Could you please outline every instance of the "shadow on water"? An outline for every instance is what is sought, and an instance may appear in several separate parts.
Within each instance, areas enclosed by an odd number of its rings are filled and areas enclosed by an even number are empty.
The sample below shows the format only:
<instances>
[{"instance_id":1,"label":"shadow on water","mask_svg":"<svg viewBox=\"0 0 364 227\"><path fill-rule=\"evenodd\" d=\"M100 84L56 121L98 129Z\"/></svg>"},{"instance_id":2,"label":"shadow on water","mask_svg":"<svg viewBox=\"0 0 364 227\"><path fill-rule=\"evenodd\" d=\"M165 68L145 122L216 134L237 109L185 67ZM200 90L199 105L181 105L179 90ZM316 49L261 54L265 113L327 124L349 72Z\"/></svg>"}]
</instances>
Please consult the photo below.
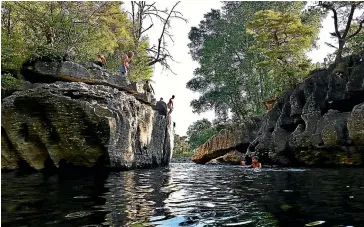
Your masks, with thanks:
<instances>
[{"instance_id":1,"label":"shadow on water","mask_svg":"<svg viewBox=\"0 0 364 227\"><path fill-rule=\"evenodd\" d=\"M321 221L319 226L360 226L364 221L364 169L266 169L256 171L235 166L206 166L189 163L173 163L170 167L150 170L138 170L90 176L82 174L71 174L72 178L59 175L47 176L42 174L20 175L16 176L12 173L2 174L2 225L7 226L130 226L136 227L143 226L290 226L302 226L317 221Z\"/></svg>"},{"instance_id":2,"label":"shadow on water","mask_svg":"<svg viewBox=\"0 0 364 227\"><path fill-rule=\"evenodd\" d=\"M92 223L102 223L107 212L94 208L98 205L105 203L105 199L100 196L108 190L104 186L104 182L107 176L102 174L91 176L81 173L76 172L66 177L62 175L47 175L42 173L28 174L19 174L15 172L9 173L2 173L1 186L1 223L5 226L80 226Z\"/></svg>"}]
</instances>

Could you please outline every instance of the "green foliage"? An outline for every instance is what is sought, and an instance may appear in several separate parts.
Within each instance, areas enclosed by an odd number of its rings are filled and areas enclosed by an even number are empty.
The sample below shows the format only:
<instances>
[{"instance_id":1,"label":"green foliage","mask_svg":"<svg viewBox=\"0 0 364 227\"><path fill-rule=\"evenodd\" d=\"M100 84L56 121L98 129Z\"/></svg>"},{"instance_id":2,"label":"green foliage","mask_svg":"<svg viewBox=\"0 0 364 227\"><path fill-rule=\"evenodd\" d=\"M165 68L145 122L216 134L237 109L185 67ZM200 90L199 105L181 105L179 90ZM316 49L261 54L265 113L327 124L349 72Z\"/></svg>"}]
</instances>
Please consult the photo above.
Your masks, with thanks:
<instances>
[{"instance_id":1,"label":"green foliage","mask_svg":"<svg viewBox=\"0 0 364 227\"><path fill-rule=\"evenodd\" d=\"M362 52L364 52L364 31L362 28L359 33L347 41L345 46L343 50L343 56L346 56ZM353 32L357 30L359 26L357 25L359 24L354 24L351 26L350 33L348 34L353 34Z\"/></svg>"},{"instance_id":2,"label":"green foliage","mask_svg":"<svg viewBox=\"0 0 364 227\"><path fill-rule=\"evenodd\" d=\"M187 88L202 94L199 98L191 102L194 112L199 113L210 110L214 110L216 116L220 119L226 119L230 112L235 123L244 122L249 116L264 113L264 101L277 95L289 84L296 84L311 68L311 64L302 52L308 49L315 43L320 25L321 14L317 11L304 11L304 3L300 2L225 2L222 10L213 10L205 15L198 27L192 27L189 36L190 41L189 45L191 57L201 65L194 72L195 76L187 84ZM280 29L279 42L288 42L278 48L271 45L273 29ZM257 13L261 15L259 27L254 27L252 21ZM278 56L282 58L278 60L273 58ZM289 37L284 40L285 34ZM249 27L252 32L247 32Z\"/></svg>"},{"instance_id":3,"label":"green foliage","mask_svg":"<svg viewBox=\"0 0 364 227\"><path fill-rule=\"evenodd\" d=\"M184 136L182 137L176 134L174 137L174 154L178 154L191 153L189 147L187 140L187 137Z\"/></svg>"},{"instance_id":4,"label":"green foliage","mask_svg":"<svg viewBox=\"0 0 364 227\"><path fill-rule=\"evenodd\" d=\"M264 67L269 70L268 74L272 77L276 87L280 89L275 92L281 92L290 87L294 86L306 76L312 68L310 62L303 52L311 48L312 39L314 39L314 28L309 25L303 25L298 14L284 13L268 10L256 12L253 20L248 25L248 32L253 35L256 41L255 45L252 47L252 51L260 53L263 56L262 61L258 62L259 66Z\"/></svg>"},{"instance_id":5,"label":"green foliage","mask_svg":"<svg viewBox=\"0 0 364 227\"><path fill-rule=\"evenodd\" d=\"M82 62L95 61L98 53L106 56L108 69L117 72L121 63L122 55L129 51L134 51L136 54L132 64L134 72L130 75L132 80L139 80L151 77L151 67L146 64L145 58L147 54L146 49L149 45L145 40L139 45L134 43L132 33L133 29L132 24L127 17L126 13L121 12L120 6L120 2L65 2L4 2L2 5L2 33L1 35L2 47L1 53L2 57L1 69L10 70L19 70L22 64L31 57L42 57L46 56L49 60L61 60L66 53L74 57L75 61Z\"/></svg>"},{"instance_id":6,"label":"green foliage","mask_svg":"<svg viewBox=\"0 0 364 227\"><path fill-rule=\"evenodd\" d=\"M192 151L204 143L213 135L217 133L217 129L214 127L210 121L206 119L202 119L194 122L188 127L187 134L189 138L189 146Z\"/></svg>"},{"instance_id":7,"label":"green foliage","mask_svg":"<svg viewBox=\"0 0 364 227\"><path fill-rule=\"evenodd\" d=\"M1 85L2 89L11 90L17 90L21 89L24 85L24 81L16 78L11 75L12 74L2 74L1 77Z\"/></svg>"},{"instance_id":8,"label":"green foliage","mask_svg":"<svg viewBox=\"0 0 364 227\"><path fill-rule=\"evenodd\" d=\"M254 48L254 50L259 51L270 58L277 58L281 59L287 56L291 56L298 52L301 52L310 48L311 39L313 35L313 28L307 25L303 25L299 16L289 13L283 13L270 10L264 10L256 13L253 21L248 24L248 32L253 35L256 41Z\"/></svg>"}]
</instances>

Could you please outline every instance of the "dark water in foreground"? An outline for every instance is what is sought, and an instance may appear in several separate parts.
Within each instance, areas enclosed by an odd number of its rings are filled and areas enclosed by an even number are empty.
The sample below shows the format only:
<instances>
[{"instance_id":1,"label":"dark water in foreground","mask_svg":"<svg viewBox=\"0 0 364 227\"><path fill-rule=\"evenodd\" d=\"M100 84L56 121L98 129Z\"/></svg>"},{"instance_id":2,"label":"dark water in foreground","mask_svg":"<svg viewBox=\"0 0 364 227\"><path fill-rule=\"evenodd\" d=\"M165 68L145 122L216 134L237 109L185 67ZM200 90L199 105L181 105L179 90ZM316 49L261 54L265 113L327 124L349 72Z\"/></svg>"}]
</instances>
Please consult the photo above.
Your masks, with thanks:
<instances>
[{"instance_id":1,"label":"dark water in foreground","mask_svg":"<svg viewBox=\"0 0 364 227\"><path fill-rule=\"evenodd\" d=\"M1 222L2 226L166 226L295 226L302 226L315 221L325 222L317 226L364 226L364 169L264 169L258 172L237 166L203 166L190 163L175 163L164 169L142 170L112 173L107 176L78 176L74 173L72 179L59 176L45 176L41 174L34 174L26 176L17 176L13 173L3 173L1 185Z\"/></svg>"}]
</instances>

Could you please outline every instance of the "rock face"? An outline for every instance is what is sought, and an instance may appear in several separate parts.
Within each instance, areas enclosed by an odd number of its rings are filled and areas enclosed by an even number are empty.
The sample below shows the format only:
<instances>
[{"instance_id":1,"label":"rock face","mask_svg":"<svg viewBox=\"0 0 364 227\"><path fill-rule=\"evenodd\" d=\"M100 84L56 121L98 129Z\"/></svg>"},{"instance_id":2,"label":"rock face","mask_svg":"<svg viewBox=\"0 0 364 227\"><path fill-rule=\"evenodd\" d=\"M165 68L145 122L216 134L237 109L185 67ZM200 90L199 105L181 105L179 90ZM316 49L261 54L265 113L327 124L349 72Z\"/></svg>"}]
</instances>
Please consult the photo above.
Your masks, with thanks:
<instances>
[{"instance_id":1,"label":"rock face","mask_svg":"<svg viewBox=\"0 0 364 227\"><path fill-rule=\"evenodd\" d=\"M241 152L235 151L231 151L226 154L217 158L213 159L206 163L207 164L233 164L237 165L240 164L242 160L244 160L243 154Z\"/></svg>"},{"instance_id":2,"label":"rock face","mask_svg":"<svg viewBox=\"0 0 364 227\"><path fill-rule=\"evenodd\" d=\"M263 164L272 164L296 166L307 166L364 165L364 61L364 55L346 57L344 63L337 67L332 66L328 69L315 71L302 83L297 85L294 89L286 91L283 96L278 99L270 111L266 114L261 122L259 130L255 137L248 137L249 145L247 149L240 151L250 156L258 155ZM205 163L224 154L235 147L247 145L247 138L239 139L239 131L228 134L216 135L199 148L193 160L197 163ZM225 146L210 145L214 142Z\"/></svg>"},{"instance_id":3,"label":"rock face","mask_svg":"<svg viewBox=\"0 0 364 227\"><path fill-rule=\"evenodd\" d=\"M256 136L260 125L261 119L257 117L251 119L241 128L236 128L225 129L221 131L217 134L213 136L205 143L199 147L192 158L192 161L199 164L204 164L211 160L219 157L224 155L233 150L237 150L240 152L245 152L250 143Z\"/></svg>"},{"instance_id":4,"label":"rock face","mask_svg":"<svg viewBox=\"0 0 364 227\"><path fill-rule=\"evenodd\" d=\"M333 67L326 70L320 70L315 72L301 84L294 89L285 93L267 114L260 129L256 140L248 154L260 155L266 162L271 162L275 164L304 166L311 165L325 166L334 165L364 165L364 160L362 156L364 139L363 135L364 97L364 56L353 56L347 58L343 68L339 71Z\"/></svg>"},{"instance_id":5,"label":"rock face","mask_svg":"<svg viewBox=\"0 0 364 227\"><path fill-rule=\"evenodd\" d=\"M72 166L92 167L97 166L119 169L146 168L168 165L171 158L173 147L173 128L171 120L159 114L148 101L148 97L130 95L123 82L117 83L105 78L104 82L112 83L116 86L109 86L105 84L77 82L66 82L64 77L63 81L41 84L34 88L18 92L2 100L2 135L1 139L2 169L32 168L38 170L50 167L56 168ZM40 82L35 79L43 76L39 73L48 71L47 75L53 79L59 74L73 77L71 81L76 81L91 71L75 63L65 63L57 72L51 67L46 67L32 71L33 82ZM108 73L95 71L96 74Z\"/></svg>"}]
</instances>

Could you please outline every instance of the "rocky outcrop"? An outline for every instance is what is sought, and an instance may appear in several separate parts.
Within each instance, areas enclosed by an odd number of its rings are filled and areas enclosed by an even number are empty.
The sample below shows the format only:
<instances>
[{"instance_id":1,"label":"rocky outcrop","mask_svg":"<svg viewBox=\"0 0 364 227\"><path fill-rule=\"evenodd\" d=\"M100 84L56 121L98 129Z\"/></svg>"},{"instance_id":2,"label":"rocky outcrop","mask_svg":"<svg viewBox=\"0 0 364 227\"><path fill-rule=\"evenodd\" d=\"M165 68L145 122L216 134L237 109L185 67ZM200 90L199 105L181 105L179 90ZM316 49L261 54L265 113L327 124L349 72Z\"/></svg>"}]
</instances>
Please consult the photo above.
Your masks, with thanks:
<instances>
[{"instance_id":1,"label":"rocky outcrop","mask_svg":"<svg viewBox=\"0 0 364 227\"><path fill-rule=\"evenodd\" d=\"M353 56L347 58L345 64L340 64L340 70L334 67L324 70L319 70L315 72L301 84L294 89L286 92L266 115L252 149L247 153L258 155L264 158L266 162L271 162L283 165L297 165L301 166L312 165L364 165L364 160L362 156L364 139L363 134L363 117L364 111L363 107L364 99L364 56Z\"/></svg>"},{"instance_id":2,"label":"rocky outcrop","mask_svg":"<svg viewBox=\"0 0 364 227\"><path fill-rule=\"evenodd\" d=\"M231 164L238 165L244 160L243 153L236 151L231 151L226 154L217 158L213 159L206 163L207 164Z\"/></svg>"},{"instance_id":3,"label":"rocky outcrop","mask_svg":"<svg viewBox=\"0 0 364 227\"><path fill-rule=\"evenodd\" d=\"M155 110L149 97L142 94L130 95L131 86L113 77L106 71L94 69L91 70L72 62L63 62L48 66L44 63L38 62L30 73L30 67L25 75L34 77L32 82L44 82L33 88L18 92L2 100L1 139L2 169L31 168L38 170L46 168L59 168L72 166L93 167L98 166L119 169L146 168L167 165L171 158L173 147L173 126L170 124L171 120L161 115ZM115 85L111 87L106 83Z\"/></svg>"},{"instance_id":4,"label":"rocky outcrop","mask_svg":"<svg viewBox=\"0 0 364 227\"><path fill-rule=\"evenodd\" d=\"M249 145L245 151L247 156L258 155L263 163L268 164L307 166L364 165L364 55L347 57L340 66L314 71L303 83L299 84L293 89L286 91L276 102L263 118L258 132L255 137L250 137L248 141ZM204 163L225 154L222 150L226 151L234 147L247 145L246 139L236 139L230 144L231 136L220 137L219 144L227 144L221 148L217 146L208 146L220 135L216 135L199 148L197 154L198 159L197 163Z\"/></svg>"},{"instance_id":5,"label":"rocky outcrop","mask_svg":"<svg viewBox=\"0 0 364 227\"><path fill-rule=\"evenodd\" d=\"M211 160L219 157L224 155L233 150L237 150L240 152L245 152L250 143L256 136L260 125L261 120L258 116L250 119L242 128L234 127L228 129L224 129L217 134L213 136L205 143L199 147L197 149L194 156L192 157L192 161L199 164L204 164Z\"/></svg>"}]
</instances>

